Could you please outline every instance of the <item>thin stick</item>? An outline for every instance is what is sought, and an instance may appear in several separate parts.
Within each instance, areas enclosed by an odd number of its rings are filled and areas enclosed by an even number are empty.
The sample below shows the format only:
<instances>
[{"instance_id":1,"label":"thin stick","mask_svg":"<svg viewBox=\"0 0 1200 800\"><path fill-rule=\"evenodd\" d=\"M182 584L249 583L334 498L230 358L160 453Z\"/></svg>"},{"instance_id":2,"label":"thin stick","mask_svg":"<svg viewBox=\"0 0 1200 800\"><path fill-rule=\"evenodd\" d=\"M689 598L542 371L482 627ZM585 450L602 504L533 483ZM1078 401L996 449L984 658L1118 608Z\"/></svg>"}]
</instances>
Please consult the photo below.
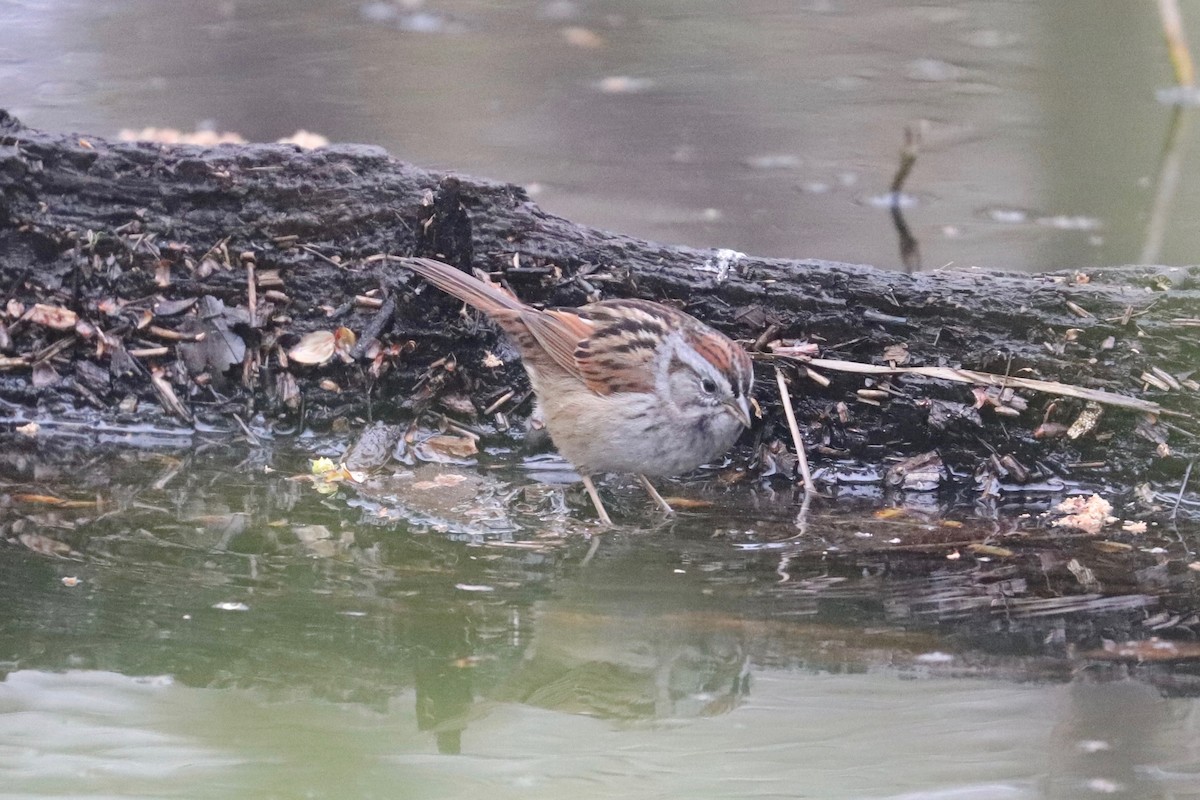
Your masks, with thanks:
<instances>
[{"instance_id":1,"label":"thin stick","mask_svg":"<svg viewBox=\"0 0 1200 800\"><path fill-rule=\"evenodd\" d=\"M1002 375L966 369L945 367L890 367L846 360L813 358L798 358L781 353L776 356L827 370L863 374L881 375L888 374L907 374L977 385L1018 388L1094 401L1100 404L1121 407L1136 411L1191 419L1189 414L1164 407L1154 402L1112 392L1051 381Z\"/></svg>"},{"instance_id":2,"label":"thin stick","mask_svg":"<svg viewBox=\"0 0 1200 800\"><path fill-rule=\"evenodd\" d=\"M262 443L258 436L257 437L237 413L231 415L245 434L250 443L256 447L261 446Z\"/></svg>"},{"instance_id":3,"label":"thin stick","mask_svg":"<svg viewBox=\"0 0 1200 800\"><path fill-rule=\"evenodd\" d=\"M1186 38L1181 15L1177 0L1159 0L1158 8L1165 38L1167 42L1169 59L1172 65L1178 86L1191 87L1195 85L1195 67Z\"/></svg>"},{"instance_id":4,"label":"thin stick","mask_svg":"<svg viewBox=\"0 0 1200 800\"><path fill-rule=\"evenodd\" d=\"M588 550L580 564L581 567L588 565L595 555L598 550L600 543L601 537L598 533L592 535L590 544Z\"/></svg>"},{"instance_id":5,"label":"thin stick","mask_svg":"<svg viewBox=\"0 0 1200 800\"><path fill-rule=\"evenodd\" d=\"M893 205L898 205L898 197L908 176L916 162L919 148L919 136L917 130L911 126L906 126L904 133L904 145L901 151L901 159L890 188Z\"/></svg>"},{"instance_id":6,"label":"thin stick","mask_svg":"<svg viewBox=\"0 0 1200 800\"><path fill-rule=\"evenodd\" d=\"M675 512L665 500L658 492L650 481L643 474L638 474L637 476L651 498L666 515L673 516Z\"/></svg>"},{"instance_id":7,"label":"thin stick","mask_svg":"<svg viewBox=\"0 0 1200 800\"><path fill-rule=\"evenodd\" d=\"M1184 152L1189 141L1187 133L1191 120L1189 110L1176 105L1172 111L1166 139L1161 155L1155 185L1155 194L1148 213L1144 239L1139 263L1150 264L1158 262L1170 225L1171 209L1177 196L1184 164Z\"/></svg>"},{"instance_id":8,"label":"thin stick","mask_svg":"<svg viewBox=\"0 0 1200 800\"><path fill-rule=\"evenodd\" d=\"M1195 462L1193 459L1188 465L1185 471L1180 490L1170 516L1172 520L1176 519L1177 513L1185 493L1186 489Z\"/></svg>"},{"instance_id":9,"label":"thin stick","mask_svg":"<svg viewBox=\"0 0 1200 800\"><path fill-rule=\"evenodd\" d=\"M901 153L900 163L891 186L889 210L899 237L901 258L907 273L922 269L919 243L912 233L904 218L901 205L903 186L917 159L920 139L918 129L908 125L905 129L905 141Z\"/></svg>"},{"instance_id":10,"label":"thin stick","mask_svg":"<svg viewBox=\"0 0 1200 800\"><path fill-rule=\"evenodd\" d=\"M146 330L150 334L159 338L171 341L198 342L202 341L207 337L204 331L188 333L173 330L159 326L153 325L149 325Z\"/></svg>"},{"instance_id":11,"label":"thin stick","mask_svg":"<svg viewBox=\"0 0 1200 800\"><path fill-rule=\"evenodd\" d=\"M131 349L127 351L130 356L141 358L145 358L163 356L167 355L171 352L170 348L163 346L158 347L151 347L136 349Z\"/></svg>"},{"instance_id":12,"label":"thin stick","mask_svg":"<svg viewBox=\"0 0 1200 800\"><path fill-rule=\"evenodd\" d=\"M254 252L247 251L240 254L246 270L247 290L247 308L251 327L257 327L257 291L255 275L256 266Z\"/></svg>"},{"instance_id":13,"label":"thin stick","mask_svg":"<svg viewBox=\"0 0 1200 800\"><path fill-rule=\"evenodd\" d=\"M782 403L798 458L799 465L804 486L806 493L816 493L816 488L812 480L806 456L805 448L798 429L793 406L782 371L776 365L775 373L781 397Z\"/></svg>"},{"instance_id":14,"label":"thin stick","mask_svg":"<svg viewBox=\"0 0 1200 800\"><path fill-rule=\"evenodd\" d=\"M515 395L515 390L509 389L486 408L483 412L483 416L489 416L499 410L499 408L512 399Z\"/></svg>"}]
</instances>

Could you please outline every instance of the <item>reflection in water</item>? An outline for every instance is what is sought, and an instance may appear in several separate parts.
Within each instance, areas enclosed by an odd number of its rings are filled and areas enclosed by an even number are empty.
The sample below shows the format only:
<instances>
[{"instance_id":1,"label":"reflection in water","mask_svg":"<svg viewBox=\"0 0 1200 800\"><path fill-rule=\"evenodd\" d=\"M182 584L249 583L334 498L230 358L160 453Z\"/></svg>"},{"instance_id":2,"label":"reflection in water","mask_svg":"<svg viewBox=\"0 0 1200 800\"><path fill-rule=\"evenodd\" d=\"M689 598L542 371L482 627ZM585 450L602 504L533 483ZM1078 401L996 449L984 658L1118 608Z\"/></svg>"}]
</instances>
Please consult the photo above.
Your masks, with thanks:
<instances>
[{"instance_id":1,"label":"reflection in water","mask_svg":"<svg viewBox=\"0 0 1200 800\"><path fill-rule=\"evenodd\" d=\"M1154 199L1147 216L1145 238L1139 259L1140 263L1160 263L1164 245L1172 216L1172 209L1178 192L1184 166L1189 131L1194 109L1176 107L1172 112L1167 136L1154 185L1155 189Z\"/></svg>"},{"instance_id":2,"label":"reflection in water","mask_svg":"<svg viewBox=\"0 0 1200 800\"><path fill-rule=\"evenodd\" d=\"M325 496L307 478L303 453L235 452L203 443L181 454L7 441L0 462L0 661L0 779L16 794L164 795L200 785L187 796L371 795L402 782L416 796L613 796L720 796L927 797L938 790L973 797L1069 797L1114 786L1132 797L1171 797L1200 767L1196 732L1200 675L1193 662L1118 666L1103 659L1104 642L1191 635L1180 611L1196 605L1194 580L1087 554L1060 538L1056 556L965 563L860 545L862 531L936 537L938 526L826 507L810 509L804 539L770 537L771 519L790 520L795 508L710 509L654 530L617 529L589 542L588 525L552 509L541 529L520 513L489 535L445 522L390 519L378 499L353 506L349 487ZM1074 555L1094 567L1093 589L1085 589L1059 560ZM524 509L522 493L488 488L485 504L503 495ZM495 482L529 480L495 469Z\"/></svg>"},{"instance_id":3,"label":"reflection in water","mask_svg":"<svg viewBox=\"0 0 1200 800\"><path fill-rule=\"evenodd\" d=\"M435 736L438 752L455 755L461 752L461 734L468 724L468 715L472 708L473 700L470 660L474 655L474 638L469 630L462 630L464 620L457 615L422 614L414 624L414 635L410 645L415 655L414 675L416 716L419 730L432 732ZM462 636L447 636L457 631Z\"/></svg>"},{"instance_id":4,"label":"reflection in water","mask_svg":"<svg viewBox=\"0 0 1200 800\"><path fill-rule=\"evenodd\" d=\"M1196 791L1197 749L1200 742L1200 704L1172 702L1141 682L1108 682L1097 684L1081 679L1072 686L1070 696L1054 733L1054 753L1060 761L1047 785L1047 796L1054 798L1077 797L1085 787L1096 793L1133 797L1174 797L1178 791Z\"/></svg>"}]
</instances>

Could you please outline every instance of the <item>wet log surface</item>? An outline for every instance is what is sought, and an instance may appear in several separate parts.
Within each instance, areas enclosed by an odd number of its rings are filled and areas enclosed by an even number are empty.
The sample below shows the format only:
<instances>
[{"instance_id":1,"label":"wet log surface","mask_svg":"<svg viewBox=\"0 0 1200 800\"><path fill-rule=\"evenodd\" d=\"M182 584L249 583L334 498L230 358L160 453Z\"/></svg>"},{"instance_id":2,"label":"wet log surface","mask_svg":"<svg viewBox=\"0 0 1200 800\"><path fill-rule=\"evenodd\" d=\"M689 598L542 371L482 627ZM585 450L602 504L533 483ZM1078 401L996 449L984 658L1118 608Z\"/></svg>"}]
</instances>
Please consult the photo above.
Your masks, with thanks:
<instances>
[{"instance_id":1,"label":"wet log surface","mask_svg":"<svg viewBox=\"0 0 1200 800\"><path fill-rule=\"evenodd\" d=\"M960 486L974 488L976 475L1014 487L1066 480L1128 490L1145 480L1174 489L1199 449L1200 267L1132 267L1035 275L943 270L911 275L819 260L762 259L731 252L664 246L575 224L542 211L520 187L419 169L368 146L336 146L308 152L284 145L206 147L108 142L95 137L34 131L0 111L0 413L10 421L92 418L125 423L170 417L175 424L280 432L373 419L403 421L428 408L497 438L529 413L527 386L517 360L492 327L394 265L391 256L423 255L489 271L529 302L574 306L595 297L638 296L678 305L748 344L778 338L816 341L823 357L876 364L903 357L906 365L950 366L1092 387L1151 400L1180 416L1147 417L1135 411L1108 408L1095 428L1075 439L1063 434L1084 409L1084 401L1019 391L1028 408L1000 409L965 385L923 378L872 379L824 370L826 387L786 364L801 427L819 465L850 459L873 466L936 449ZM765 415L737 454L755 466L769 460L769 444L787 438L770 364L762 364L757 394ZM306 365L285 357L307 333L343 329L326 364Z\"/></svg>"}]
</instances>

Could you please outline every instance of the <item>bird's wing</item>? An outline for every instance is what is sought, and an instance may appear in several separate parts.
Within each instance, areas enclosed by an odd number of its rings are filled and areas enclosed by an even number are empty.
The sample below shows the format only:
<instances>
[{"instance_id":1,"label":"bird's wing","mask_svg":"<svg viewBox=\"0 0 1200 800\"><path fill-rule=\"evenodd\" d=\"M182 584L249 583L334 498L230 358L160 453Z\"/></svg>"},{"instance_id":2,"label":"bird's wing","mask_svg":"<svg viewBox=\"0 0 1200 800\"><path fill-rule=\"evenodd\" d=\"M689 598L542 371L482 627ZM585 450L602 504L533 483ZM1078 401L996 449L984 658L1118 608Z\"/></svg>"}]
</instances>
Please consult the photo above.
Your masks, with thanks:
<instances>
[{"instance_id":1,"label":"bird's wing","mask_svg":"<svg viewBox=\"0 0 1200 800\"><path fill-rule=\"evenodd\" d=\"M585 383L597 394L610 394L620 392L652 392L655 388L656 361L665 341L680 327L677 312L660 304L637 300L611 300L591 304L580 309L580 314L587 317L594 327L590 337L579 342L574 351L574 359Z\"/></svg>"},{"instance_id":2,"label":"bird's wing","mask_svg":"<svg viewBox=\"0 0 1200 800\"><path fill-rule=\"evenodd\" d=\"M575 357L575 353L580 344L588 339L593 333L593 323L570 310L554 310L542 311L527 307L520 312L519 320L536 342L551 358L560 367L570 375L585 383L586 379Z\"/></svg>"}]
</instances>

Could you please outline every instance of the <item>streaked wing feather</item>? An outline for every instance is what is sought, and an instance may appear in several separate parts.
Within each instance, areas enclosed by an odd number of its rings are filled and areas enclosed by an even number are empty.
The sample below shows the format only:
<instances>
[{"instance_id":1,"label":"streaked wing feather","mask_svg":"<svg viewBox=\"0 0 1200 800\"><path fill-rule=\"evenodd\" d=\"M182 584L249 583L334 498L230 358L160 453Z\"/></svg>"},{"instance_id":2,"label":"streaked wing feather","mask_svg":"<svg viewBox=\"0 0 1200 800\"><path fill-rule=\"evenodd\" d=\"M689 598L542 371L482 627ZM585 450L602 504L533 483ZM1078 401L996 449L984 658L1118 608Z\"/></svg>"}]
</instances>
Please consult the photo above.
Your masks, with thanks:
<instances>
[{"instance_id":1,"label":"streaked wing feather","mask_svg":"<svg viewBox=\"0 0 1200 800\"><path fill-rule=\"evenodd\" d=\"M595 329L590 338L579 343L574 355L585 383L597 394L610 394L620 392L650 392L655 389L654 374L657 351L667 334L678 326L673 310L660 305L638 300L615 300L596 303L581 309L593 321Z\"/></svg>"},{"instance_id":2,"label":"streaked wing feather","mask_svg":"<svg viewBox=\"0 0 1200 800\"><path fill-rule=\"evenodd\" d=\"M587 381L575 357L576 348L591 335L593 328L592 323L571 312L559 311L541 311L526 307L520 314L520 320L549 356L561 367L570 374L582 380Z\"/></svg>"}]
</instances>

